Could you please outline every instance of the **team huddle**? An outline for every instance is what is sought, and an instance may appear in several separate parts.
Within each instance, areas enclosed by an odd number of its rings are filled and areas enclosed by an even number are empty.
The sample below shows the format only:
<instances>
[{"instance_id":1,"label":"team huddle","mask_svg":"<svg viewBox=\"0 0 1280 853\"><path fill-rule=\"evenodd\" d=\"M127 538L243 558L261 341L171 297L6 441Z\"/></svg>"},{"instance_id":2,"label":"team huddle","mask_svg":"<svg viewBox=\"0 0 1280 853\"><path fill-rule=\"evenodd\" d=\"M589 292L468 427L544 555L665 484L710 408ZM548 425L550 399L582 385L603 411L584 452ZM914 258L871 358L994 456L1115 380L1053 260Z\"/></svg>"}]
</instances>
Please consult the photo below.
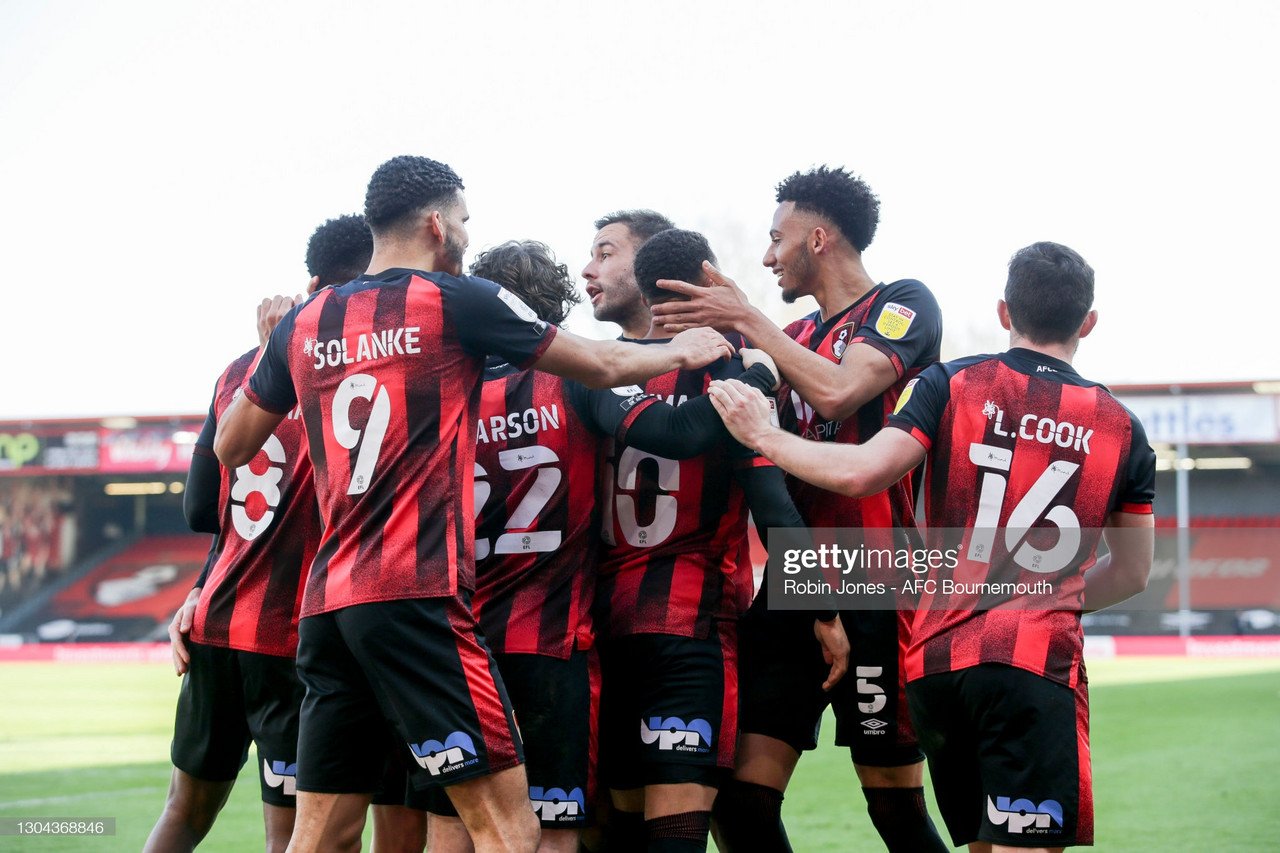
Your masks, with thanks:
<instances>
[{"instance_id":1,"label":"team huddle","mask_svg":"<svg viewBox=\"0 0 1280 853\"><path fill-rule=\"evenodd\" d=\"M308 244L309 295L263 301L258 345L219 376L189 475L184 508L192 528L215 535L204 571L170 628L180 688L169 798L146 849L191 850L206 836L256 742L268 850L356 850L371 813L374 851L705 851L711 833L723 853L792 850L782 818L783 796L802 753L817 748L819 723L829 705L876 831L889 851L946 851L923 797L925 759L950 842L979 850L1092 844L1093 810L1081 615L1141 592L1151 565L1155 458L1138 421L1105 390L1070 367L1078 342L1094 328L1093 271L1071 248L1039 242L1014 254L998 313L1011 349L940 364L942 314L931 291L913 278L877 284L862 263L879 221L879 201L863 181L842 169L816 168L780 182L765 257L787 303L811 295L819 310L781 330L724 275L707 240L650 210L624 210L600 218L583 278L595 318L620 326L618 340L585 340L559 326L581 297L568 270L543 243L515 240L482 252L464 275L468 212L461 180L446 164L406 155L379 166L368 186L364 214L326 221ZM918 542L960 553L959 565L929 571L967 581L1052 579L1060 596L1054 608L1023 601L894 594L877 607L784 609L754 582L748 524L768 548L770 532L789 528L905 546Z\"/></svg>"}]
</instances>

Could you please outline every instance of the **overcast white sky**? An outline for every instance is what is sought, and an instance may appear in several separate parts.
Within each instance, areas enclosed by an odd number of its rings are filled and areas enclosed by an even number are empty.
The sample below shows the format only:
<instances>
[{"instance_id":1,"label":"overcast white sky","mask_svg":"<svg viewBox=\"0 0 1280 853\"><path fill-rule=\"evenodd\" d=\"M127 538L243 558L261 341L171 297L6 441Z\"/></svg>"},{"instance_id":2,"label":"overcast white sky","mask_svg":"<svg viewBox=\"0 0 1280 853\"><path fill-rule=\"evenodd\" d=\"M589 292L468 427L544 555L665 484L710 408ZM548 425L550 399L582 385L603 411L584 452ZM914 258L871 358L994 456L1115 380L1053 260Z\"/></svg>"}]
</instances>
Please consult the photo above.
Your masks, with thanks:
<instances>
[{"instance_id":1,"label":"overcast white sky","mask_svg":"<svg viewBox=\"0 0 1280 853\"><path fill-rule=\"evenodd\" d=\"M545 239L576 272L586 263L593 219L612 208L646 206L707 233L731 276L763 294L774 284L760 263L779 179L816 164L844 165L863 175L882 198L881 229L864 260L881 281L916 276L935 290L946 316L948 357L1004 346L993 313L1010 253L1038 239L1066 242L1095 265L1101 323L1076 360L1082 373L1107 382L1280 378L1275 312L1277 284L1280 5L1272 2L870 2L830 4L726 2L324 3L49 2L6 0L0 6L0 334L4 355L0 418L202 412L222 367L254 343L253 310L260 297L303 287L305 241L319 221L361 208L367 178L380 162L399 153L424 154L450 163L466 181L473 252L512 236ZM612 334L579 308L569 327L584 334Z\"/></svg>"}]
</instances>

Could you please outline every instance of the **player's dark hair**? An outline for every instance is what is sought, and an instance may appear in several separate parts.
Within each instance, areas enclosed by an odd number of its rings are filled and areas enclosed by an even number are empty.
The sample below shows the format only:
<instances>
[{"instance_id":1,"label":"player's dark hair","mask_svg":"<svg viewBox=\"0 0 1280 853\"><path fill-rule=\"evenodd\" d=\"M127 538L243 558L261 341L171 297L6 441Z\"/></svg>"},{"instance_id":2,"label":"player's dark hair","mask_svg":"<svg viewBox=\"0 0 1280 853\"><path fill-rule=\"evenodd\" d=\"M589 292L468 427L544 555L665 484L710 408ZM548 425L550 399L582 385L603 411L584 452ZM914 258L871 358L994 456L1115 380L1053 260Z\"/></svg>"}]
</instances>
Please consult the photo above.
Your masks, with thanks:
<instances>
[{"instance_id":1,"label":"player's dark hair","mask_svg":"<svg viewBox=\"0 0 1280 853\"><path fill-rule=\"evenodd\" d=\"M880 202L878 198L861 178L840 167L833 169L823 165L804 173L796 172L777 185L777 201L781 203L789 201L794 202L796 208L814 213L828 220L861 253L872 243L878 223Z\"/></svg>"},{"instance_id":2,"label":"player's dark hair","mask_svg":"<svg viewBox=\"0 0 1280 853\"><path fill-rule=\"evenodd\" d=\"M402 224L408 217L425 209L446 207L453 203L457 193L464 189L461 179L448 165L422 156L403 155L395 157L379 166L371 178L367 189L365 203L365 217L374 234L382 234Z\"/></svg>"},{"instance_id":3,"label":"player's dark hair","mask_svg":"<svg viewBox=\"0 0 1280 853\"><path fill-rule=\"evenodd\" d=\"M351 214L327 220L314 231L309 240L305 258L308 275L319 278L318 288L349 282L366 271L373 251L372 235L363 215Z\"/></svg>"},{"instance_id":4,"label":"player's dark hair","mask_svg":"<svg viewBox=\"0 0 1280 853\"><path fill-rule=\"evenodd\" d=\"M1094 271L1077 252L1065 246L1051 242L1038 242L1015 252L1009 263L1009 272L1004 294L1012 325L1018 333L1037 344L1066 343L1076 335L1092 306L1094 294Z\"/></svg>"},{"instance_id":5,"label":"player's dark hair","mask_svg":"<svg viewBox=\"0 0 1280 853\"><path fill-rule=\"evenodd\" d=\"M573 306L582 300L574 279L565 264L557 262L552 250L544 243L530 240L518 241L512 240L489 249L479 254L470 267L470 274L496 282L522 299L542 320L555 325L562 323Z\"/></svg>"},{"instance_id":6,"label":"player's dark hair","mask_svg":"<svg viewBox=\"0 0 1280 853\"><path fill-rule=\"evenodd\" d=\"M674 228L672 221L661 214L649 209L633 209L612 212L598 219L594 224L597 231L611 224L622 224L626 226L637 242L642 244L660 232Z\"/></svg>"},{"instance_id":7,"label":"player's dark hair","mask_svg":"<svg viewBox=\"0 0 1280 853\"><path fill-rule=\"evenodd\" d=\"M702 266L703 261L717 262L706 238L698 232L679 229L669 229L660 232L646 241L636 254L634 262L634 269L637 285L645 301L650 305L679 298L678 294L658 287L656 283L660 278L696 283L700 281L703 273Z\"/></svg>"}]
</instances>

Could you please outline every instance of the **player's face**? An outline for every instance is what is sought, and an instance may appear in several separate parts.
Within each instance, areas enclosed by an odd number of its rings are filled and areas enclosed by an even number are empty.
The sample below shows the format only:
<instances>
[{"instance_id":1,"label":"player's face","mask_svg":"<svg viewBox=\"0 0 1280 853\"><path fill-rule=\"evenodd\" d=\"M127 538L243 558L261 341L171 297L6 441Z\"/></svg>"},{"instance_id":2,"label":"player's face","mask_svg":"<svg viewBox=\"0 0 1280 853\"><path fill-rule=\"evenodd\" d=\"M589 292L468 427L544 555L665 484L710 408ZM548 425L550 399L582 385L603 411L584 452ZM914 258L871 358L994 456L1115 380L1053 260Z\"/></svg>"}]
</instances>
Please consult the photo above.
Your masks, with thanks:
<instances>
[{"instance_id":1,"label":"player's face","mask_svg":"<svg viewBox=\"0 0 1280 853\"><path fill-rule=\"evenodd\" d=\"M463 258L469 245L469 237L466 226L469 214L464 197L459 194L457 202L441 212L443 222L445 226L445 237L441 271L454 275L461 275Z\"/></svg>"},{"instance_id":2,"label":"player's face","mask_svg":"<svg viewBox=\"0 0 1280 853\"><path fill-rule=\"evenodd\" d=\"M780 204L776 210L770 230L770 245L762 261L778 278L784 302L793 303L800 297L811 293L814 274L814 264L807 240L812 230L808 216L796 211L794 202L787 201Z\"/></svg>"},{"instance_id":3,"label":"player's face","mask_svg":"<svg viewBox=\"0 0 1280 853\"><path fill-rule=\"evenodd\" d=\"M643 306L634 273L634 260L638 242L624 223L613 223L599 230L592 244L591 259L580 275L587 281L586 289L596 320L621 323Z\"/></svg>"}]
</instances>

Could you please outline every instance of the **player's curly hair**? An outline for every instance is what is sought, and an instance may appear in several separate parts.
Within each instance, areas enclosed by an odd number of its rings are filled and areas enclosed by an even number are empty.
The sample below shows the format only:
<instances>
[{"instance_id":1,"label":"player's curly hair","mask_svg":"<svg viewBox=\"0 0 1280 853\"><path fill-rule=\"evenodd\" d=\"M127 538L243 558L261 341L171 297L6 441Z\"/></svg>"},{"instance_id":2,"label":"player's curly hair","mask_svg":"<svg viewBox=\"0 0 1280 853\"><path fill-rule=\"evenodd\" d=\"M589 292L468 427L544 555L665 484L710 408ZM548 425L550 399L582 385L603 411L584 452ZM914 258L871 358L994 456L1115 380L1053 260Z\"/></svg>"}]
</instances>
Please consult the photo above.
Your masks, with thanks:
<instances>
[{"instance_id":1,"label":"player's curly hair","mask_svg":"<svg viewBox=\"0 0 1280 853\"><path fill-rule=\"evenodd\" d=\"M372 235L364 217L358 214L350 214L327 220L314 231L309 240L305 260L308 274L319 279L319 288L349 282L366 271L373 251Z\"/></svg>"},{"instance_id":2,"label":"player's curly hair","mask_svg":"<svg viewBox=\"0 0 1280 853\"><path fill-rule=\"evenodd\" d=\"M660 232L646 241L636 254L634 262L635 277L640 292L649 305L680 298L678 294L658 287L656 282L661 279L667 279L698 283L703 276L702 261L717 262L706 238L698 232L679 229L670 229Z\"/></svg>"},{"instance_id":3,"label":"player's curly hair","mask_svg":"<svg viewBox=\"0 0 1280 853\"><path fill-rule=\"evenodd\" d=\"M611 224L622 224L626 226L640 245L662 231L674 228L674 225L670 219L655 211L646 209L630 209L612 212L596 220L594 224L597 231Z\"/></svg>"},{"instance_id":4,"label":"player's curly hair","mask_svg":"<svg viewBox=\"0 0 1280 853\"><path fill-rule=\"evenodd\" d=\"M1016 252L1009 262L1009 272L1004 294L1013 327L1023 336L1037 344L1067 343L1076 335L1092 307L1094 295L1094 271L1077 252L1063 245L1046 241L1035 243Z\"/></svg>"},{"instance_id":5,"label":"player's curly hair","mask_svg":"<svg viewBox=\"0 0 1280 853\"><path fill-rule=\"evenodd\" d=\"M817 214L835 225L843 236L861 253L872 243L878 223L880 202L878 198L861 178L840 167L833 169L823 165L804 173L796 172L777 185L777 202L782 203L788 201L794 202L797 208Z\"/></svg>"},{"instance_id":6,"label":"player's curly hair","mask_svg":"<svg viewBox=\"0 0 1280 853\"><path fill-rule=\"evenodd\" d=\"M401 224L406 217L434 205L442 207L451 203L456 193L464 189L463 181L448 165L425 157L408 155L396 156L379 166L371 178L367 189L365 203L365 217L374 233L381 234Z\"/></svg>"},{"instance_id":7,"label":"player's curly hair","mask_svg":"<svg viewBox=\"0 0 1280 853\"><path fill-rule=\"evenodd\" d=\"M543 320L554 325L562 324L572 307L583 299L566 265L557 261L552 251L546 244L531 240L511 240L480 253L470 266L471 274L497 283L518 296Z\"/></svg>"}]
</instances>

